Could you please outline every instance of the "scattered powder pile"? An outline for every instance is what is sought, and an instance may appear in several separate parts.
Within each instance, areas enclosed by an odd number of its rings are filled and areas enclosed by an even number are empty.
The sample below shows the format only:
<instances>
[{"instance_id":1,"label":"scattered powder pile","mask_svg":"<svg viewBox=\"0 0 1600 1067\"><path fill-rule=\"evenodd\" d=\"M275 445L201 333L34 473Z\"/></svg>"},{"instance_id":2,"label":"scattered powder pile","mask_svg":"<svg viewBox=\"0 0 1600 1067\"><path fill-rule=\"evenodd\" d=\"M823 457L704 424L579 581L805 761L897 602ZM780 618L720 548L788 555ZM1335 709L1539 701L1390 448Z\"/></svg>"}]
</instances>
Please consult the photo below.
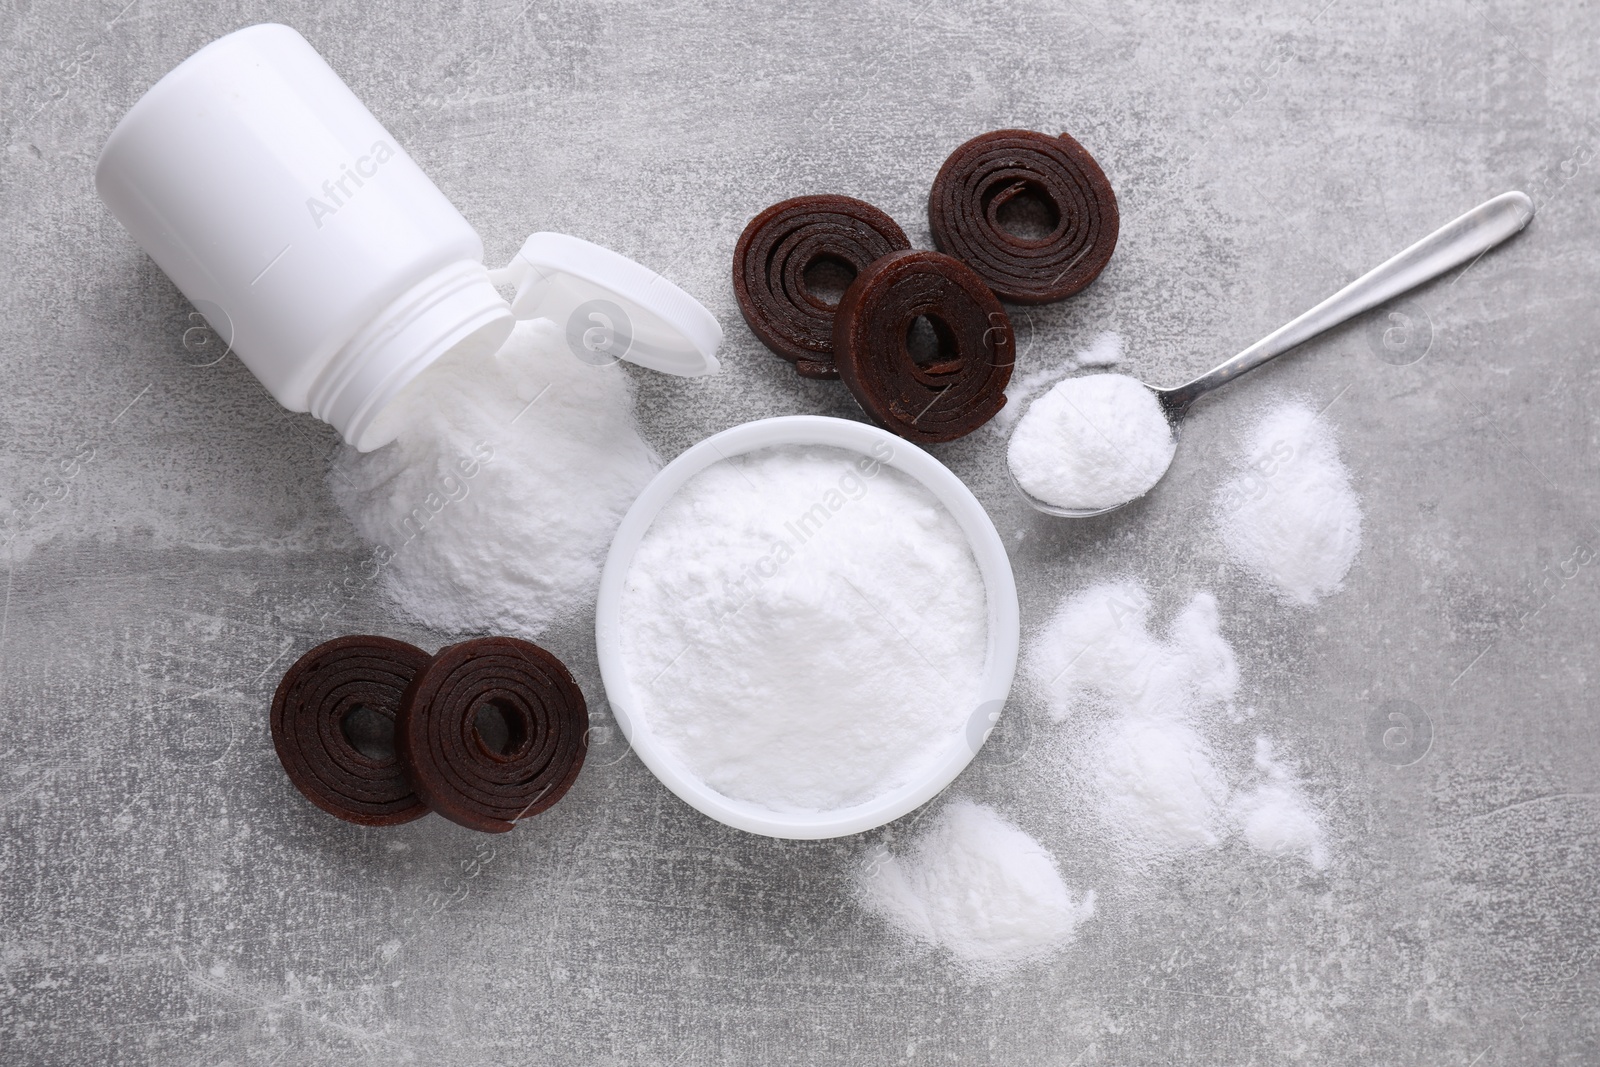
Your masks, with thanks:
<instances>
[{"instance_id":1,"label":"scattered powder pile","mask_svg":"<svg viewBox=\"0 0 1600 1067\"><path fill-rule=\"evenodd\" d=\"M637 550L622 594L622 649L639 713L659 740L694 774L725 795L778 811L830 811L866 802L930 772L958 740L975 705L987 644L986 593L971 548L955 519L924 487L882 462L891 456L887 445L878 459L830 448L775 447L717 463L698 474L663 508Z\"/></svg>"},{"instance_id":2,"label":"scattered powder pile","mask_svg":"<svg viewBox=\"0 0 1600 1067\"><path fill-rule=\"evenodd\" d=\"M1271 740L1259 736L1256 741L1255 765L1263 780L1254 788L1235 797L1233 804L1233 815L1248 843L1259 851L1275 855L1303 857L1315 870L1327 867L1328 858L1320 822L1297 782L1292 767L1275 759Z\"/></svg>"},{"instance_id":3,"label":"scattered powder pile","mask_svg":"<svg viewBox=\"0 0 1600 1067\"><path fill-rule=\"evenodd\" d=\"M1005 391L1006 403L989 424L999 431L1008 431L1020 415L1027 400L1061 377L1063 373L1074 361L1083 366L1105 366L1117 363L1122 359L1123 343L1121 336L1113 331L1105 331L1095 336L1087 347L1076 352L1075 356L1057 359L1038 369L1024 375L1014 374Z\"/></svg>"},{"instance_id":4,"label":"scattered powder pile","mask_svg":"<svg viewBox=\"0 0 1600 1067\"><path fill-rule=\"evenodd\" d=\"M1216 602L1211 593L1198 592L1170 624L1166 641L1158 640L1147 628L1152 605L1147 590L1136 581L1097 585L1066 599L1035 639L1030 656L1030 674L1046 696L1050 713L1058 722L1097 710L1134 713L1146 718L1178 719L1190 711L1231 703L1237 692L1241 673L1231 647L1221 635Z\"/></svg>"},{"instance_id":5,"label":"scattered powder pile","mask_svg":"<svg viewBox=\"0 0 1600 1067\"><path fill-rule=\"evenodd\" d=\"M1123 354L1123 342L1120 335L1112 331L1106 331L1097 335L1091 342L1089 346L1077 352L1076 357L1078 364L1085 366L1111 366L1121 361Z\"/></svg>"},{"instance_id":6,"label":"scattered powder pile","mask_svg":"<svg viewBox=\"0 0 1600 1067\"><path fill-rule=\"evenodd\" d=\"M492 631L535 637L555 620L591 609L605 553L621 517L660 464L636 430L631 383L620 366L589 366L570 354L553 323L520 323L506 345L493 358L446 358L428 369L385 414L402 428L398 441L369 454L344 449L334 462L330 483L336 500L362 536L378 546L372 557L387 590L405 610L425 624L446 631Z\"/></svg>"},{"instance_id":7,"label":"scattered powder pile","mask_svg":"<svg viewBox=\"0 0 1600 1067\"><path fill-rule=\"evenodd\" d=\"M1115 506L1140 496L1157 482L1170 464L1176 445L1172 430L1153 391L1126 375L1097 374L1066 379L1032 403L1012 434L1007 457L1013 477L1024 490L1044 502L1065 508L1091 510Z\"/></svg>"},{"instance_id":8,"label":"scattered powder pile","mask_svg":"<svg viewBox=\"0 0 1600 1067\"><path fill-rule=\"evenodd\" d=\"M1228 783L1216 766L1212 748L1196 729L1182 722L1129 716L1114 720L1092 740L1092 758L1084 761L1100 793L1100 814L1106 825L1125 835L1125 851L1147 855L1170 854L1197 847L1216 847L1223 838L1222 816L1228 796Z\"/></svg>"},{"instance_id":9,"label":"scattered powder pile","mask_svg":"<svg viewBox=\"0 0 1600 1067\"><path fill-rule=\"evenodd\" d=\"M1361 547L1362 513L1330 428L1308 405L1290 401L1268 412L1257 425L1247 445L1244 468L1217 492L1212 507L1226 549L1234 560L1290 600L1309 605L1338 589Z\"/></svg>"},{"instance_id":10,"label":"scattered powder pile","mask_svg":"<svg viewBox=\"0 0 1600 1067\"><path fill-rule=\"evenodd\" d=\"M1256 762L1261 783L1247 793L1237 793L1213 744L1203 732L1207 722L1231 712L1241 676L1233 651L1221 633L1216 603L1210 593L1198 593L1170 624L1164 640L1150 633L1150 596L1140 584L1122 581L1093 587L1068 599L1035 638L1030 649L1027 672L1058 723L1070 718L1093 724L1073 761L1079 780L1085 783L1112 846L1132 860L1155 859L1219 845L1236 828L1251 847L1274 855L1298 855L1318 869L1327 863L1320 817L1286 766L1273 761L1268 740L1258 740Z\"/></svg>"},{"instance_id":11,"label":"scattered powder pile","mask_svg":"<svg viewBox=\"0 0 1600 1067\"><path fill-rule=\"evenodd\" d=\"M969 969L980 974L998 973L1053 952L1071 941L1077 927L1094 915L1094 893L1076 898L1063 881L1053 856L1035 839L990 808L967 800L953 800L944 807L930 827L897 856L881 845L869 852L858 874L858 888L864 904L909 936L943 948Z\"/></svg>"}]
</instances>

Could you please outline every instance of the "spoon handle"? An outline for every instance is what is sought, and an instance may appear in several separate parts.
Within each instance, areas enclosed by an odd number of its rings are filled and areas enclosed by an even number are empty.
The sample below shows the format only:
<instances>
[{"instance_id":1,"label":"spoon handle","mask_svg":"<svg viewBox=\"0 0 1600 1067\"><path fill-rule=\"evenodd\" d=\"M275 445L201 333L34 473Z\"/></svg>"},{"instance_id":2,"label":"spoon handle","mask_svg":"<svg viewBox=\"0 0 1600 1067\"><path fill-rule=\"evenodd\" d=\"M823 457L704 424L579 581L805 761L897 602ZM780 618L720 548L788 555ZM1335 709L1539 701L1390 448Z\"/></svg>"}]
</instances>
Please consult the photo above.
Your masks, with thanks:
<instances>
[{"instance_id":1,"label":"spoon handle","mask_svg":"<svg viewBox=\"0 0 1600 1067\"><path fill-rule=\"evenodd\" d=\"M1402 251L1214 369L1183 385L1158 392L1168 411L1181 415L1198 397L1323 332L1480 255L1524 228L1535 212L1530 198L1520 191L1505 192L1471 210Z\"/></svg>"}]
</instances>

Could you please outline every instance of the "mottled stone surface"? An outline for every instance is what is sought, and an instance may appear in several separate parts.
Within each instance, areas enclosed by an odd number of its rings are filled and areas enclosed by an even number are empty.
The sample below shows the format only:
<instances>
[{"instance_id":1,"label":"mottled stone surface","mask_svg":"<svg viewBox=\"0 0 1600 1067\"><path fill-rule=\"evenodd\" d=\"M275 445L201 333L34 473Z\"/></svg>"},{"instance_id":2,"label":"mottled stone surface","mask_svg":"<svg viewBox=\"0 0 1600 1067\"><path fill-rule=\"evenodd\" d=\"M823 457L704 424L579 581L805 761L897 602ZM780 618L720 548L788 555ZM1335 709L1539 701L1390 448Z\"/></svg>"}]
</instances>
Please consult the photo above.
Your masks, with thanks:
<instances>
[{"instance_id":1,"label":"mottled stone surface","mask_svg":"<svg viewBox=\"0 0 1600 1067\"><path fill-rule=\"evenodd\" d=\"M1595 723L1597 571L1569 561L1600 544L1599 106L1594 8L1567 0L1319 0L1283 5L954 2L738 3L194 4L14 0L2 6L0 499L9 521L0 664L0 1061L18 1064L886 1064L1576 1064L1600 1061L1596 944L1600 934L1600 744ZM1322 874L1230 846L1134 880L1105 860L1090 822L1063 806L1056 728L1025 698L954 789L997 806L1056 851L1070 884L1098 891L1100 911L1065 952L995 983L972 982L937 953L904 945L851 901L849 871L876 834L820 844L760 840L709 822L667 793L613 735L563 804L509 836L485 838L435 818L381 832L341 825L297 797L274 759L265 711L288 659L335 632L369 630L438 646L367 586L331 624L318 626L327 598L364 552L325 488L333 432L278 408L234 357L215 363L188 305L94 197L92 163L115 121L166 69L226 30L274 18L306 34L480 230L496 263L534 229L564 230L636 256L702 297L727 328L724 373L693 383L637 372L645 434L669 458L706 434L758 416L802 412L861 417L842 386L797 380L740 322L726 275L736 234L766 204L805 192L840 192L877 203L926 247L925 195L940 161L967 136L1004 125L1070 131L1098 157L1121 198L1122 241L1101 280L1072 301L1016 314L1024 373L1113 328L1127 338L1131 372L1165 385L1202 371L1456 213L1510 187L1535 195L1540 217L1513 243L1386 310L1347 325L1197 407L1170 477L1149 500L1076 525L1033 516L1011 494L994 431L936 450L987 506L1013 553L1027 631L1068 591L1119 574L1145 580L1165 611L1210 588L1241 661L1251 719L1296 756L1331 820L1333 863ZM1227 563L1205 518L1253 408L1287 394L1326 406L1366 508L1366 545L1342 591L1313 610L1284 606ZM1410 765L1372 739L1401 700L1432 723L1431 748ZM588 619L546 637L604 711Z\"/></svg>"}]
</instances>

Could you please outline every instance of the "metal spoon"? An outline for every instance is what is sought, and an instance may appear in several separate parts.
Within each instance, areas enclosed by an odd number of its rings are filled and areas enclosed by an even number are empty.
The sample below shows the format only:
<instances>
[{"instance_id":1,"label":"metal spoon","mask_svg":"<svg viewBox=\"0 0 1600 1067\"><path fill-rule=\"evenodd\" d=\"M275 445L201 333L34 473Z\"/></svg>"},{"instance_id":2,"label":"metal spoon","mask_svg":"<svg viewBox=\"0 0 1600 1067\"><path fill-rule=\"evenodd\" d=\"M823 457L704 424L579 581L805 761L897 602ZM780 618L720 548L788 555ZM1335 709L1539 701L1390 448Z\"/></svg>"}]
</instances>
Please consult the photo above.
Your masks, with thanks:
<instances>
[{"instance_id":1,"label":"metal spoon","mask_svg":"<svg viewBox=\"0 0 1600 1067\"><path fill-rule=\"evenodd\" d=\"M1176 435L1181 421L1197 398L1335 326L1476 257L1522 230L1535 214L1531 199L1519 190L1501 194L1471 210L1401 252L1214 369L1185 384L1167 390L1151 387ZM1103 508L1083 511L1045 503L1023 489L1012 474L1013 485L1030 505L1041 512L1061 517L1088 518L1115 510L1138 498Z\"/></svg>"}]
</instances>

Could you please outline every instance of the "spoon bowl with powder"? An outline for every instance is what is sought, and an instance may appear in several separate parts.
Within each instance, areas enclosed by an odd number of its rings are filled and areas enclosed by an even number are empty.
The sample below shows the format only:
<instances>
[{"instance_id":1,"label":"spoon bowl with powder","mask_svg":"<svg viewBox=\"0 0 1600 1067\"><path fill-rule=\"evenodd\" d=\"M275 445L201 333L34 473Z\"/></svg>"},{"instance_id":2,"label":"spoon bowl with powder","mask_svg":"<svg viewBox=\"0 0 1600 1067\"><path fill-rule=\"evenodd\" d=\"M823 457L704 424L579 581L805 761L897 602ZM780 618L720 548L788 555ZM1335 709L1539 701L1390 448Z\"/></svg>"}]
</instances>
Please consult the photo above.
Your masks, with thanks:
<instances>
[{"instance_id":1,"label":"spoon bowl with powder","mask_svg":"<svg viewBox=\"0 0 1600 1067\"><path fill-rule=\"evenodd\" d=\"M1019 493L1036 510L1059 517L1084 518L1105 514L1142 497L1163 477L1175 453L1179 426L1193 403L1203 395L1337 325L1477 257L1523 229L1533 216L1534 206L1526 194L1514 190L1495 197L1430 234L1212 370L1181 386L1159 390L1126 375L1097 374L1065 379L1035 401L1019 421L1008 446L1008 471Z\"/></svg>"}]
</instances>

